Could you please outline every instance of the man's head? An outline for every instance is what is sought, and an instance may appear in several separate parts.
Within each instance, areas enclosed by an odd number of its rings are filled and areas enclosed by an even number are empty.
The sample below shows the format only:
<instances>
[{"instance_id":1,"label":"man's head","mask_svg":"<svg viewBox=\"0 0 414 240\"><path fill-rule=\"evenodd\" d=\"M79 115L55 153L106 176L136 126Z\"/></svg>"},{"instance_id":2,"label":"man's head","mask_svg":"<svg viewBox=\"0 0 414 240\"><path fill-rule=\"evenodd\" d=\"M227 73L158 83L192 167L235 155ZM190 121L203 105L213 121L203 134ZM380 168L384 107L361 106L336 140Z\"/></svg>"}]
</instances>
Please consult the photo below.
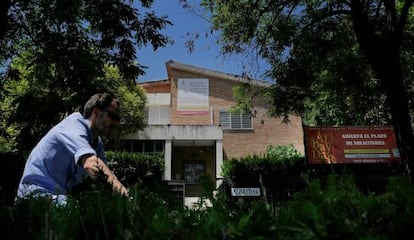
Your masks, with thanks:
<instances>
[{"instance_id":1,"label":"man's head","mask_svg":"<svg viewBox=\"0 0 414 240\"><path fill-rule=\"evenodd\" d=\"M105 136L109 135L114 128L120 124L119 107L119 101L111 95L107 93L99 93L92 96L86 103L84 107L84 117L90 120L92 125L90 126L93 130L95 135L100 136Z\"/></svg>"}]
</instances>

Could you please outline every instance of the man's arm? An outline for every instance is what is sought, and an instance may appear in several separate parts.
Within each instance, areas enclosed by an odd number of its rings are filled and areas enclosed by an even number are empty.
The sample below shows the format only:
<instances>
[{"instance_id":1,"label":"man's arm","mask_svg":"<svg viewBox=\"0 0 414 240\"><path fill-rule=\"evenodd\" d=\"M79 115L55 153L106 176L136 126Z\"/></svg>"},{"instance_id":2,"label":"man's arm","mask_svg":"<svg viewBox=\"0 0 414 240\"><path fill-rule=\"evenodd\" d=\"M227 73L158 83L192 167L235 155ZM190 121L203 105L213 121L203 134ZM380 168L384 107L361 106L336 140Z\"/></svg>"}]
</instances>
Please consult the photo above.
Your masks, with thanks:
<instances>
[{"instance_id":1,"label":"man's arm","mask_svg":"<svg viewBox=\"0 0 414 240\"><path fill-rule=\"evenodd\" d=\"M84 157L80 159L80 164L86 171L90 177L95 178L96 178L97 171L102 170L105 175L107 176L107 180L112 186L113 190L118 192L126 196L128 195L128 191L123 185L116 177L106 164L98 157L94 155L90 155Z\"/></svg>"}]
</instances>

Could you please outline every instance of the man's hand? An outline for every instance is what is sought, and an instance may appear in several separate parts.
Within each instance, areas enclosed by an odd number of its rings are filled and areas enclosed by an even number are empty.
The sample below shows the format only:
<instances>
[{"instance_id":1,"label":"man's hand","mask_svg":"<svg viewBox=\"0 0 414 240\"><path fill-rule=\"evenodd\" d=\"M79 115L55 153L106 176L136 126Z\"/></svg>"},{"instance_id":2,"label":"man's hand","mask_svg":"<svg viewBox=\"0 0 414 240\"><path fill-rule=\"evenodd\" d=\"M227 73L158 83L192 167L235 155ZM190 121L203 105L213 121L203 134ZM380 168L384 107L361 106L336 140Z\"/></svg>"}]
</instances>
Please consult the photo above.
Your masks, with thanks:
<instances>
[{"instance_id":1,"label":"man's hand","mask_svg":"<svg viewBox=\"0 0 414 240\"><path fill-rule=\"evenodd\" d=\"M85 158L80 159L80 163L83 167L90 177L95 178L98 171L103 171L103 172L107 177L107 181L112 185L112 189L120 193L125 196L128 196L129 192L117 178L109 168L101 159L94 155L90 155L88 156L83 157Z\"/></svg>"}]
</instances>

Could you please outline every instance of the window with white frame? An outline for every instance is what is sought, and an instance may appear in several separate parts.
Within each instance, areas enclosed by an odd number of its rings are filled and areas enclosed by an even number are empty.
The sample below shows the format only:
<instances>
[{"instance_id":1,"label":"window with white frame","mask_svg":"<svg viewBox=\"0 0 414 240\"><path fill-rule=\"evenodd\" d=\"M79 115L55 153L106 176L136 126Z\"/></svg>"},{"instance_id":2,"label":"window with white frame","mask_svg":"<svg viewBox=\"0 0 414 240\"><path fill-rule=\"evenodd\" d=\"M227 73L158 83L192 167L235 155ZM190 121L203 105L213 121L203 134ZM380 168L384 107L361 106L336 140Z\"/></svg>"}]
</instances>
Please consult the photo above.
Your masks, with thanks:
<instances>
[{"instance_id":1,"label":"window with white frame","mask_svg":"<svg viewBox=\"0 0 414 240\"><path fill-rule=\"evenodd\" d=\"M147 124L150 125L165 125L170 123L170 106L168 105L151 105L147 106Z\"/></svg>"},{"instance_id":2,"label":"window with white frame","mask_svg":"<svg viewBox=\"0 0 414 240\"><path fill-rule=\"evenodd\" d=\"M170 114L171 110L170 103L170 94L168 93L149 93L151 94L147 94L148 103L147 108L146 123L149 125L165 125L170 123Z\"/></svg>"},{"instance_id":3,"label":"window with white frame","mask_svg":"<svg viewBox=\"0 0 414 240\"><path fill-rule=\"evenodd\" d=\"M233 113L229 111L220 111L219 114L219 124L225 129L253 129L252 118L250 114L234 113Z\"/></svg>"}]
</instances>

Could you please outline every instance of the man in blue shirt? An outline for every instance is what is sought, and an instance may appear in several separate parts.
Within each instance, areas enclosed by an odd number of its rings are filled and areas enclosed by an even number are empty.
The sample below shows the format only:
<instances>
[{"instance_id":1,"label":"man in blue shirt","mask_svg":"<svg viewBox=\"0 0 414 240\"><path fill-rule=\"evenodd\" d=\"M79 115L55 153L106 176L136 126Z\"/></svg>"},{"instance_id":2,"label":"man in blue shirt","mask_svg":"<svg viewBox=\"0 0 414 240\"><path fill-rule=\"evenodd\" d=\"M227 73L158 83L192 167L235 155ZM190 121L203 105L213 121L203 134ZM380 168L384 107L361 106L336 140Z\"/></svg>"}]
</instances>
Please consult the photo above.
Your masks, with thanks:
<instances>
[{"instance_id":1,"label":"man in blue shirt","mask_svg":"<svg viewBox=\"0 0 414 240\"><path fill-rule=\"evenodd\" d=\"M119 110L119 101L107 93L93 95L85 104L83 114L76 112L71 114L51 129L39 142L31 152L26 163L24 171L17 190L17 199L26 197L34 194L49 195L55 198L63 197L64 202L67 194L71 191L72 187L80 183L88 177L95 178L97 173L101 170L107 177L108 182L112 185L114 191L127 195L128 191L116 177L108 167L105 157L103 143L101 137L108 136L115 127L119 125L120 121Z\"/></svg>"}]
</instances>

